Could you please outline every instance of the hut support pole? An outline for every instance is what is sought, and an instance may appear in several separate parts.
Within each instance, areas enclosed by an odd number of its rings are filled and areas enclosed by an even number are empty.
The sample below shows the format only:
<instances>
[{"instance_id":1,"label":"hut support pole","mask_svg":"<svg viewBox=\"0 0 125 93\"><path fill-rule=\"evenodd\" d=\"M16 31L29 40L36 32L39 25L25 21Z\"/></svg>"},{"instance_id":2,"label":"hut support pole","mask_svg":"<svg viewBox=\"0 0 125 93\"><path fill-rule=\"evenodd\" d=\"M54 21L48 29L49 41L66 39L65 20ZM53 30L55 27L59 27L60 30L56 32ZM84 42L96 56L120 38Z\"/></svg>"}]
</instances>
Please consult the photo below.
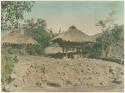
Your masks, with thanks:
<instances>
[{"instance_id":1,"label":"hut support pole","mask_svg":"<svg viewBox=\"0 0 125 93\"><path fill-rule=\"evenodd\" d=\"M25 48L26 50L26 45L23 45L23 51L24 55L26 55Z\"/></svg>"},{"instance_id":2,"label":"hut support pole","mask_svg":"<svg viewBox=\"0 0 125 93\"><path fill-rule=\"evenodd\" d=\"M66 52L65 50L66 56L67 59L68 57L67 48L65 48Z\"/></svg>"},{"instance_id":3,"label":"hut support pole","mask_svg":"<svg viewBox=\"0 0 125 93\"><path fill-rule=\"evenodd\" d=\"M26 55L26 49L27 45L25 45L24 50L24 55Z\"/></svg>"},{"instance_id":4,"label":"hut support pole","mask_svg":"<svg viewBox=\"0 0 125 93\"><path fill-rule=\"evenodd\" d=\"M82 57L84 57L83 53L84 49L84 45L81 45L81 53Z\"/></svg>"},{"instance_id":5,"label":"hut support pole","mask_svg":"<svg viewBox=\"0 0 125 93\"><path fill-rule=\"evenodd\" d=\"M62 51L63 55L62 55L64 58L64 50L65 52L64 47L62 47Z\"/></svg>"},{"instance_id":6,"label":"hut support pole","mask_svg":"<svg viewBox=\"0 0 125 93\"><path fill-rule=\"evenodd\" d=\"M62 51L64 55L64 47L62 47Z\"/></svg>"},{"instance_id":7,"label":"hut support pole","mask_svg":"<svg viewBox=\"0 0 125 93\"><path fill-rule=\"evenodd\" d=\"M25 56L25 45L23 45L23 53Z\"/></svg>"},{"instance_id":8,"label":"hut support pole","mask_svg":"<svg viewBox=\"0 0 125 93\"><path fill-rule=\"evenodd\" d=\"M81 56L82 58L82 48L80 48Z\"/></svg>"},{"instance_id":9,"label":"hut support pole","mask_svg":"<svg viewBox=\"0 0 125 93\"><path fill-rule=\"evenodd\" d=\"M80 57L82 57L82 48L80 48Z\"/></svg>"}]
</instances>

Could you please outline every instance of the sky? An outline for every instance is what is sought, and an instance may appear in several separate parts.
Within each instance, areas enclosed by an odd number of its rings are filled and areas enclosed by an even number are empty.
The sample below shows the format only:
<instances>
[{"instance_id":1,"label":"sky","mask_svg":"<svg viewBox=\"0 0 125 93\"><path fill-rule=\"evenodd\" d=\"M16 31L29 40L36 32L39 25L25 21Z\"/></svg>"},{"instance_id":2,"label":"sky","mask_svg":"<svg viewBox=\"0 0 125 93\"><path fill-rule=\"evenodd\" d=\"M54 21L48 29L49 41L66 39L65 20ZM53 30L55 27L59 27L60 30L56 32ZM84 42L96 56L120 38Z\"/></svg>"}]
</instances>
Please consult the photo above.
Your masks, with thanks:
<instances>
[{"instance_id":1,"label":"sky","mask_svg":"<svg viewBox=\"0 0 125 93\"><path fill-rule=\"evenodd\" d=\"M89 35L93 35L101 32L102 31L95 26L98 21L102 19L105 19L111 11L116 11L115 17L116 19L116 23L119 24L123 24L124 22L124 5L122 1L114 1L116 2L110 1L100 1L102 2L96 1L73 1L75 2L71 1L37 1L36 3L35 1L33 8L32 6L31 12L27 13L24 14L24 19L30 19L32 18L36 20L36 19L41 18L46 20L47 24L47 28L53 30L51 31L56 32L58 33L60 29L64 32L65 31L69 28L69 26L73 25L77 27L80 30Z\"/></svg>"}]
</instances>

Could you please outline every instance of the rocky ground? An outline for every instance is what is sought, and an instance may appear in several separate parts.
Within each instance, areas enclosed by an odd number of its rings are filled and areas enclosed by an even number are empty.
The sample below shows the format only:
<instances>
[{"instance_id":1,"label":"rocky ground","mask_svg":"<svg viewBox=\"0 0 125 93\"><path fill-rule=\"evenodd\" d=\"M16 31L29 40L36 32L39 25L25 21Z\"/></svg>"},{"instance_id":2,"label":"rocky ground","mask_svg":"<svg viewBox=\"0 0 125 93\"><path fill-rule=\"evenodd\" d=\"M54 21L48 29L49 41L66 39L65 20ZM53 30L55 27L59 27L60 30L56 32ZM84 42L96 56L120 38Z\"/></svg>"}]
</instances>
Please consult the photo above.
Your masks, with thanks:
<instances>
[{"instance_id":1,"label":"rocky ground","mask_svg":"<svg viewBox=\"0 0 125 93\"><path fill-rule=\"evenodd\" d=\"M11 73L11 77L13 80L10 84L3 86L3 89L6 91L65 91L63 92L68 91L123 91L124 86L123 81L124 80L123 75L124 77L123 69L123 65L118 64L116 63L104 61L100 60L83 58L79 59L56 59L38 56L18 56L19 62L15 64L15 67L12 74Z\"/></svg>"}]
</instances>

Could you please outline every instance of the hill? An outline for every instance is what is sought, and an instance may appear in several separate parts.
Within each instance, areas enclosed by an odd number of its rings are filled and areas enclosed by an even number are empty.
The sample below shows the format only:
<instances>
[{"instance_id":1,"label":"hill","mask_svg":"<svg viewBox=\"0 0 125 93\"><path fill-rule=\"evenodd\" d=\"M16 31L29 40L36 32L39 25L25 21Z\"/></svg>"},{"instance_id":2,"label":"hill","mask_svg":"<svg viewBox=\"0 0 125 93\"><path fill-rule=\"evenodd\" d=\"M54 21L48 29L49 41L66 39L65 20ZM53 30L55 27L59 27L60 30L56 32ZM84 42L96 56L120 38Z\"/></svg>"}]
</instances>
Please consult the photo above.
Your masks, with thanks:
<instances>
[{"instance_id":1,"label":"hill","mask_svg":"<svg viewBox=\"0 0 125 93\"><path fill-rule=\"evenodd\" d=\"M102 90L109 91L123 91L123 65L118 64L116 63L104 61L100 60L83 58L79 59L54 59L45 57L37 56L19 56L19 61L15 66L13 73L11 74L11 78L15 79L8 85L4 86L3 85L3 89L7 91L64 91L104 91Z\"/></svg>"}]
</instances>

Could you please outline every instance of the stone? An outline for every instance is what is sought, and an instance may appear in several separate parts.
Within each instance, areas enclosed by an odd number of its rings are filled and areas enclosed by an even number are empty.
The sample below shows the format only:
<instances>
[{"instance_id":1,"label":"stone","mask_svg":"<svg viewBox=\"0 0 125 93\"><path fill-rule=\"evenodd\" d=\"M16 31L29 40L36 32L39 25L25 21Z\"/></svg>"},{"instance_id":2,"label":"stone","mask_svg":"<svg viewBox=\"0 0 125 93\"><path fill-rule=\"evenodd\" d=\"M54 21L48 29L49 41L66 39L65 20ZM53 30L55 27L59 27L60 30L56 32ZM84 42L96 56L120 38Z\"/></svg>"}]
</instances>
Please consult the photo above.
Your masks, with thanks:
<instances>
[{"instance_id":1,"label":"stone","mask_svg":"<svg viewBox=\"0 0 125 93\"><path fill-rule=\"evenodd\" d=\"M10 89L9 85L5 85L3 89L3 91L9 92L9 87Z\"/></svg>"},{"instance_id":2,"label":"stone","mask_svg":"<svg viewBox=\"0 0 125 93\"><path fill-rule=\"evenodd\" d=\"M10 79L15 79L16 77L16 76L13 72L10 77L12 78Z\"/></svg>"}]
</instances>

